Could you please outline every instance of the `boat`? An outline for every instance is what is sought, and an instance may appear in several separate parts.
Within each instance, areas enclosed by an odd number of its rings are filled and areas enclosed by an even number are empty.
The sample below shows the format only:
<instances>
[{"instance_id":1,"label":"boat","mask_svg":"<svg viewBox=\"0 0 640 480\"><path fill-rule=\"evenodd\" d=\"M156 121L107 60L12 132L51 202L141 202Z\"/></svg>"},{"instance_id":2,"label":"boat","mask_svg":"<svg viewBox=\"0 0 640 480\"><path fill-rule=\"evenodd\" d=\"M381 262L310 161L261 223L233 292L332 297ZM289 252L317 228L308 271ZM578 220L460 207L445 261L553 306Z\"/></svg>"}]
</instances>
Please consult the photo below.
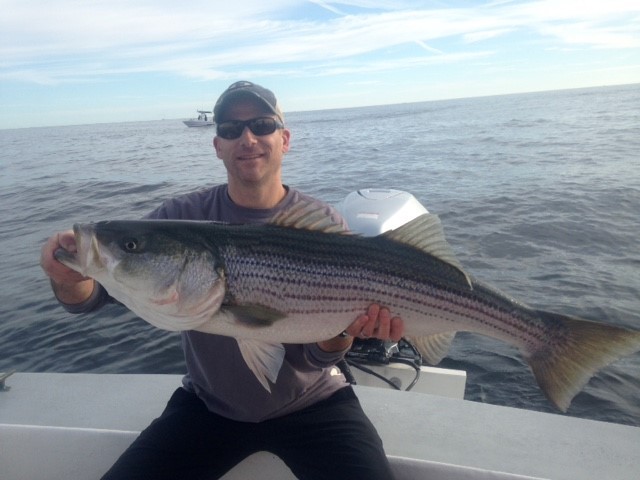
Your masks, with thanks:
<instances>
[{"instance_id":1,"label":"boat","mask_svg":"<svg viewBox=\"0 0 640 480\"><path fill-rule=\"evenodd\" d=\"M368 340L356 343L345 359L353 375L354 390L381 437L397 480L478 480L595 479L636 480L640 469L637 450L640 443L640 428L463 400L467 372L423 366L410 345ZM98 479L147 425L161 413L173 391L181 385L181 375L6 372L0 375L0 478L7 480ZM410 193L389 189L365 189L350 193L339 207L352 229L364 235L374 235L403 224L426 210ZM268 452L259 452L242 461L224 476L223 480L253 479L294 480L295 476L280 459Z\"/></svg>"},{"instance_id":2,"label":"boat","mask_svg":"<svg viewBox=\"0 0 640 480\"><path fill-rule=\"evenodd\" d=\"M472 480L515 480L538 479L571 480L637 480L639 471L638 450L640 443L640 428L486 404L421 392L355 385L354 389L369 417L380 434L397 480ZM147 425L160 414L173 391L181 384L181 375L61 373L39 373L17 372L5 380L4 390L0 392L0 477L4 480L98 479ZM241 462L224 476L224 480L255 479L292 480L296 478L282 461L268 452L258 452Z\"/></svg>"},{"instance_id":3,"label":"boat","mask_svg":"<svg viewBox=\"0 0 640 480\"><path fill-rule=\"evenodd\" d=\"M211 111L196 110L199 114L197 119L193 118L188 120L184 120L183 123L188 127L204 127L213 126L214 122L213 119L213 115Z\"/></svg>"}]
</instances>

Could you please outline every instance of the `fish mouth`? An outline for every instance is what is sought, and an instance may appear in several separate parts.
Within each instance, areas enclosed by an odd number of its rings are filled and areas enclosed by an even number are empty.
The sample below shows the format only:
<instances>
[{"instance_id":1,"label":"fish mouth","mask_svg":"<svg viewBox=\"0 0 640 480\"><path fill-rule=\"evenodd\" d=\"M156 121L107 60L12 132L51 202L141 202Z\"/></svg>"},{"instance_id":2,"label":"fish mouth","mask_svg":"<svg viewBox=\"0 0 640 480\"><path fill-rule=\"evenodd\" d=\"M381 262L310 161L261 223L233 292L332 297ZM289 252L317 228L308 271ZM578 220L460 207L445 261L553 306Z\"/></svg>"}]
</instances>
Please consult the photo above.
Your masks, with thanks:
<instances>
[{"instance_id":1,"label":"fish mouth","mask_svg":"<svg viewBox=\"0 0 640 480\"><path fill-rule=\"evenodd\" d=\"M74 232L76 246L75 251L70 251L59 247L54 253L54 258L70 268L86 276L89 265L96 259L100 259L99 248L92 224L74 224L73 228Z\"/></svg>"},{"instance_id":2,"label":"fish mouth","mask_svg":"<svg viewBox=\"0 0 640 480\"><path fill-rule=\"evenodd\" d=\"M70 268L76 271L80 272L81 267L78 261L78 257L76 253L71 252L61 247L54 251L54 258L61 263Z\"/></svg>"}]
</instances>

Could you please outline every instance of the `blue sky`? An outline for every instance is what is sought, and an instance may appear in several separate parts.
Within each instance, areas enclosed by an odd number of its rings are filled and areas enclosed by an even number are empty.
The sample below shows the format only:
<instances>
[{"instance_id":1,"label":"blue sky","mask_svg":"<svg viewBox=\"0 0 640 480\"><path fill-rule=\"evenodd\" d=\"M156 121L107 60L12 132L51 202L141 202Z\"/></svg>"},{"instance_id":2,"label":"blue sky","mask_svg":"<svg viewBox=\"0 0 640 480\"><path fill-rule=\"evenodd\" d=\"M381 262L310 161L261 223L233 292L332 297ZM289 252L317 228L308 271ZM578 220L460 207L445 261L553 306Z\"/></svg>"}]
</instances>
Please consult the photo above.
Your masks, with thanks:
<instances>
[{"instance_id":1,"label":"blue sky","mask_svg":"<svg viewBox=\"0 0 640 480\"><path fill-rule=\"evenodd\" d=\"M210 109L218 95L233 81L246 78L273 89L286 112L409 102L640 82L640 0L425 1L387 0L304 1L300 0L240 0L235 2L214 0L0 0L0 128L164 119L191 117L198 108Z\"/></svg>"}]
</instances>

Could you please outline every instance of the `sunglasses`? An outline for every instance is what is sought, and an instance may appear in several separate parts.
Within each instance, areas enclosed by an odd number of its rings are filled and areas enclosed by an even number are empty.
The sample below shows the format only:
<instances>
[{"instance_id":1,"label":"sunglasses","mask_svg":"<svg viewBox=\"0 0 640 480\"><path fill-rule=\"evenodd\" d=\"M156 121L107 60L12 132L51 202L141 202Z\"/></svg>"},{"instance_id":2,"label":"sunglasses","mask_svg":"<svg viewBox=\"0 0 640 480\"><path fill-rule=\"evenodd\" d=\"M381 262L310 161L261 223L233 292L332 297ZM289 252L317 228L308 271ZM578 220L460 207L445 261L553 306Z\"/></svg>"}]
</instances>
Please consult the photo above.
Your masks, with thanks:
<instances>
[{"instance_id":1,"label":"sunglasses","mask_svg":"<svg viewBox=\"0 0 640 480\"><path fill-rule=\"evenodd\" d=\"M280 129L285 128L283 124L277 120L271 117L260 117L244 121L238 120L227 121L217 124L216 128L216 132L218 136L224 139L230 140L239 138L242 134L245 127L248 127L251 132L257 136L262 136L274 133L276 129Z\"/></svg>"}]
</instances>

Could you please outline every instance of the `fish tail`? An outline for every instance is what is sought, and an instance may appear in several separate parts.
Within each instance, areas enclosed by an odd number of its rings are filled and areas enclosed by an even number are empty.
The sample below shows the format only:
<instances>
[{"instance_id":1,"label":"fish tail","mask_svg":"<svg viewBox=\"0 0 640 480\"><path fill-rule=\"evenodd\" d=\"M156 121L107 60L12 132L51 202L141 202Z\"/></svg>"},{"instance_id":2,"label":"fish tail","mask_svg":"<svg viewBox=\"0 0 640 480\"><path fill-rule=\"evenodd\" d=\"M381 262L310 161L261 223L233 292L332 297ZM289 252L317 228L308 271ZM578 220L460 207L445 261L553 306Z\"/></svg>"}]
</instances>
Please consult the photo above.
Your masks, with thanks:
<instances>
[{"instance_id":1,"label":"fish tail","mask_svg":"<svg viewBox=\"0 0 640 480\"><path fill-rule=\"evenodd\" d=\"M565 413L573 398L597 371L625 355L629 355L640 350L640 332L556 314L548 312L538 312L543 319L549 323L558 335L553 335L555 342L547 344L526 356L537 382L550 401Z\"/></svg>"}]
</instances>

